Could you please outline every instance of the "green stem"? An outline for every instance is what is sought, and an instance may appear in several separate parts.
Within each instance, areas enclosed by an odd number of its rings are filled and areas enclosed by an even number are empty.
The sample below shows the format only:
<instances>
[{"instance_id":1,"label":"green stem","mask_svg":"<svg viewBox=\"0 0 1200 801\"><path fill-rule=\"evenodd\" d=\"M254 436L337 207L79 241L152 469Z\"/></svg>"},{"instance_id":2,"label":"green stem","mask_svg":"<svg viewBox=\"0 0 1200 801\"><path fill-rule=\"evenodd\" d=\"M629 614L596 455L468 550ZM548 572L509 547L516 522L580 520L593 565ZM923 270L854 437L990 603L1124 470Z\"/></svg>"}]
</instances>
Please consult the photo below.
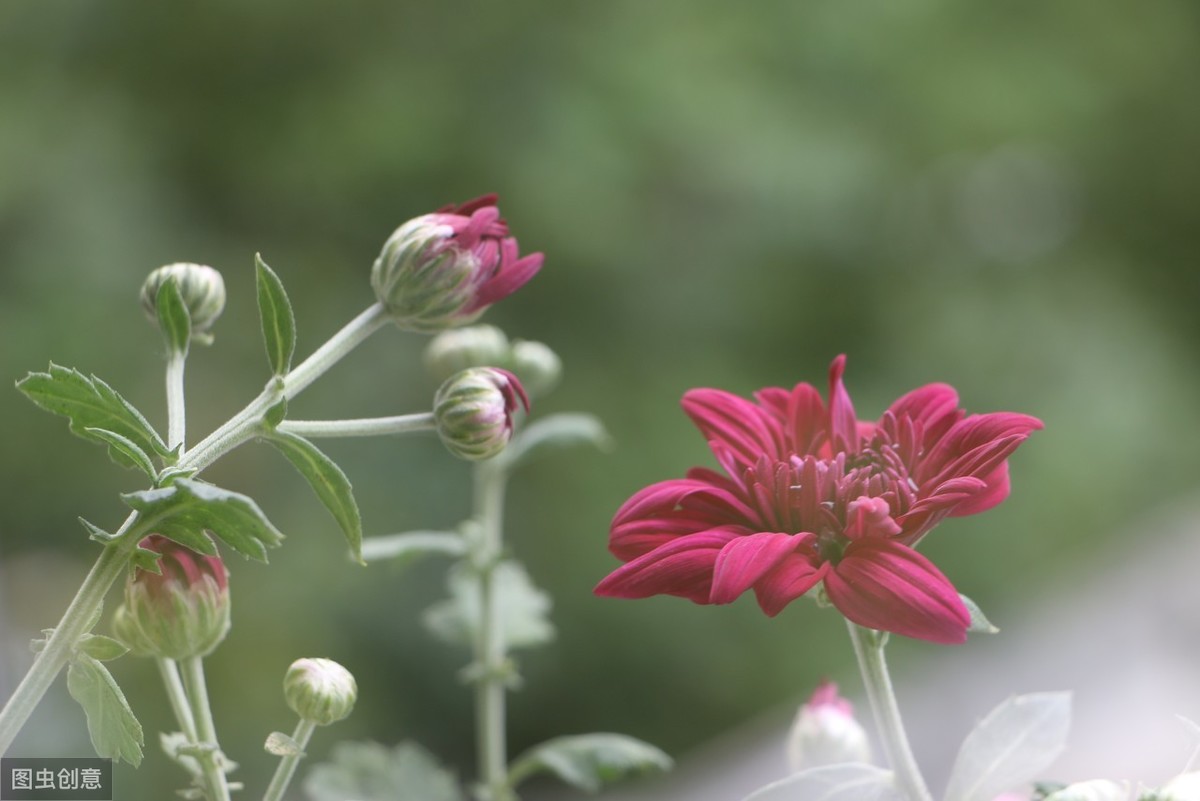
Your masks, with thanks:
<instances>
[{"instance_id":1,"label":"green stem","mask_svg":"<svg viewBox=\"0 0 1200 801\"><path fill-rule=\"evenodd\" d=\"M476 685L476 729L479 772L487 801L500 801L508 796L506 728L505 645L495 583L495 569L500 559L502 548L502 519L506 473L493 463L481 462L475 468L475 517L481 529L479 552L474 556L479 575L481 609L480 627L476 643L475 660L481 671Z\"/></svg>"},{"instance_id":2,"label":"green stem","mask_svg":"<svg viewBox=\"0 0 1200 801\"><path fill-rule=\"evenodd\" d=\"M182 661L187 696L195 723L197 744L206 747L197 758L202 767L206 793L211 801L230 801L230 794L224 767L224 757L219 746L208 696L201 657L190 657Z\"/></svg>"},{"instance_id":3,"label":"green stem","mask_svg":"<svg viewBox=\"0 0 1200 801\"><path fill-rule=\"evenodd\" d=\"M437 424L431 411L406 415L375 418L331 420L286 420L279 424L277 430L310 438L331 437L365 437L391 435L434 430Z\"/></svg>"},{"instance_id":4,"label":"green stem","mask_svg":"<svg viewBox=\"0 0 1200 801\"><path fill-rule=\"evenodd\" d=\"M67 661L76 642L83 633L112 585L121 575L141 534L134 530L139 515L132 513L117 533L122 538L105 547L43 649L0 713L0 755L5 753ZM297 395L387 321L387 313L380 304L374 304L345 326L300 365L284 377L273 379L258 397L179 459L177 466L198 472L238 445L254 436L266 412L279 400ZM178 418L182 429L182 405L180 401ZM168 388L169 407L172 391Z\"/></svg>"},{"instance_id":5,"label":"green stem","mask_svg":"<svg viewBox=\"0 0 1200 801\"><path fill-rule=\"evenodd\" d=\"M180 676L178 664L175 660L166 658L156 659L168 698L177 721L183 733L191 744L195 745L198 741L195 721L189 703L187 694Z\"/></svg>"},{"instance_id":6,"label":"green stem","mask_svg":"<svg viewBox=\"0 0 1200 801\"><path fill-rule=\"evenodd\" d=\"M316 723L302 719L298 723L292 735L292 740L298 745L298 753L283 756L263 797L263 801L280 801L293 777L300 759L303 757L303 751L307 746L316 727Z\"/></svg>"},{"instance_id":7,"label":"green stem","mask_svg":"<svg viewBox=\"0 0 1200 801\"><path fill-rule=\"evenodd\" d=\"M897 787L908 801L932 801L932 797L919 770L906 735L885 659L885 635L847 621L850 636L887 759L895 774Z\"/></svg>"},{"instance_id":8,"label":"green stem","mask_svg":"<svg viewBox=\"0 0 1200 801\"><path fill-rule=\"evenodd\" d=\"M166 391L168 414L168 447L173 449L179 447L182 453L186 435L186 420L184 386L184 380L187 351L171 349L169 352L166 371Z\"/></svg>"}]
</instances>

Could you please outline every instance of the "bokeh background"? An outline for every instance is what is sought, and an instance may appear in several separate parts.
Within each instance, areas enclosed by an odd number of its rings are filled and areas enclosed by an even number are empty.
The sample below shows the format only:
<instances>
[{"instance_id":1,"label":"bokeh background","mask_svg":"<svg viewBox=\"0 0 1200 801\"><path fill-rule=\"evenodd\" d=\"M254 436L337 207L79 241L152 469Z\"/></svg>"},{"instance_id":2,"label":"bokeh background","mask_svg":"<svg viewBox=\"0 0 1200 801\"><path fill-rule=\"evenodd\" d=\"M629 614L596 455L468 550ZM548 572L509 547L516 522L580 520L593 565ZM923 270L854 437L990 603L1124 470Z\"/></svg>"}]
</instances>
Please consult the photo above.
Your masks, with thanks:
<instances>
[{"instance_id":1,"label":"bokeh background","mask_svg":"<svg viewBox=\"0 0 1200 801\"><path fill-rule=\"evenodd\" d=\"M10 383L52 361L99 374L162 424L161 345L135 302L143 276L162 263L193 260L221 268L231 297L212 348L195 351L188 376L190 430L207 432L256 394L266 377L253 294L253 254L260 250L290 290L305 354L372 300L366 275L382 241L403 219L492 190L525 249L546 252L544 273L486 317L511 335L552 344L567 366L562 386L535 411L591 411L606 423L617 445L611 453L565 452L527 470L513 485L507 527L512 548L555 601L556 645L521 658L528 683L512 697L512 750L563 732L626 731L681 755L744 722L795 703L824 675L855 681L840 620L803 603L768 621L749 598L720 609L670 599L624 602L593 598L591 588L616 562L604 551L609 516L633 490L712 459L676 403L688 387L717 386L741 393L823 377L833 355L849 353L848 385L864 417L919 383L950 381L971 411L1016 410L1041 416L1047 426L1013 458L1013 498L985 516L947 522L922 548L1002 626L1062 588L1133 558L1155 540L1154 511L1194 491L1200 478L1198 274L1200 5L1162 0L1134 4L828 1L690 2L212 2L200 6L93 0L0 2L0 376ZM292 726L278 687L286 665L300 655L333 656L357 674L363 701L351 719L313 741L317 759L339 738L418 739L466 776L472 775L471 702L455 676L468 657L433 640L419 625L420 611L444 595L441 562L406 571L349 565L336 529L294 471L270 449L248 444L205 474L218 484L253 494L289 539L266 567L234 560L235 629L208 667L219 728L254 796L273 767L260 748L267 732ZM4 688L10 688L28 663L27 638L56 620L96 553L74 518L112 525L124 515L117 494L140 483L11 389L0 391L0 544ZM467 506L469 472L429 438L325 443L353 480L369 534L454 525ZM392 415L426 408L435 386L420 370L421 338L385 330L293 404L298 417ZM82 718L59 683L13 753L86 755ZM125 659L114 668L151 736L169 719L152 666ZM117 774L133 798L164 797L180 780L150 742L144 768ZM936 662L939 648L902 642L894 657L903 676ZM1112 590L1154 615L1155 587L1123 585L1116 571ZM1200 718L1195 696L1177 710Z\"/></svg>"}]
</instances>

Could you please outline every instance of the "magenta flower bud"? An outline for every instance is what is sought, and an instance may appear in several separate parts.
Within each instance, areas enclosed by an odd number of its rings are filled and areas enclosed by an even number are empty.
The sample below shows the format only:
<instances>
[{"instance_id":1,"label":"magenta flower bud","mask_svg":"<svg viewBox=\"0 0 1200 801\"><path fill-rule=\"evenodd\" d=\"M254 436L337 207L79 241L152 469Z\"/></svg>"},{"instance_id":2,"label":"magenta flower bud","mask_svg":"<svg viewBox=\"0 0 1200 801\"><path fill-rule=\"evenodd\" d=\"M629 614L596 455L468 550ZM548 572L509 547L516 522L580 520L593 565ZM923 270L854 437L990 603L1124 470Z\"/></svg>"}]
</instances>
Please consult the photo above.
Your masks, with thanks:
<instances>
[{"instance_id":1,"label":"magenta flower bud","mask_svg":"<svg viewBox=\"0 0 1200 801\"><path fill-rule=\"evenodd\" d=\"M438 433L446 447L455 455L468 460L481 460L493 457L502 451L512 436L513 428L513 416L519 404L528 412L529 406L528 398L519 380L510 372L497 368L481 367L461 371L443 383L435 395L433 411Z\"/></svg>"},{"instance_id":2,"label":"magenta flower bud","mask_svg":"<svg viewBox=\"0 0 1200 801\"><path fill-rule=\"evenodd\" d=\"M377 297L400 327L421 332L434 332L475 321L489 305L511 294L531 279L540 269L544 258L539 252L520 257L517 241L510 233L495 204L496 195L487 195L457 206L449 206L405 223L390 236L373 266L370 281Z\"/></svg>"},{"instance_id":3,"label":"magenta flower bud","mask_svg":"<svg viewBox=\"0 0 1200 801\"><path fill-rule=\"evenodd\" d=\"M135 654L176 660L209 654L223 640L230 626L230 606L227 572L220 556L205 556L156 533L141 540L140 547L161 554L158 563L161 575L137 567L126 586L124 601L115 614L113 624L116 635Z\"/></svg>"},{"instance_id":4,"label":"magenta flower bud","mask_svg":"<svg viewBox=\"0 0 1200 801\"><path fill-rule=\"evenodd\" d=\"M870 748L866 733L854 716L851 703L838 695L836 684L827 681L819 685L808 702L800 707L789 736L787 751L789 766L796 772L827 765L852 762L869 762Z\"/></svg>"},{"instance_id":5,"label":"magenta flower bud","mask_svg":"<svg viewBox=\"0 0 1200 801\"><path fill-rule=\"evenodd\" d=\"M285 676L284 685L285 698L290 708L303 719L323 726L342 720L351 713L357 698L357 686L353 675L337 662L322 658L306 658L295 661L289 668Z\"/></svg>"}]
</instances>

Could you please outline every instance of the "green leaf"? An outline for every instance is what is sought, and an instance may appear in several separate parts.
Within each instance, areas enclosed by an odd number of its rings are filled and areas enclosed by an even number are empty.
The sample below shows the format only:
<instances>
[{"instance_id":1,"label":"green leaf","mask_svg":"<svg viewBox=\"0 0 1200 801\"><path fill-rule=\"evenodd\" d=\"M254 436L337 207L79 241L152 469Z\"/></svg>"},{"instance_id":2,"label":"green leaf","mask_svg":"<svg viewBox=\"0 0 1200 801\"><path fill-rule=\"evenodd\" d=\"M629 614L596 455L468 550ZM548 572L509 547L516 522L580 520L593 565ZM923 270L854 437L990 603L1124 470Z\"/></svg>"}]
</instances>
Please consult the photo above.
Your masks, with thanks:
<instances>
[{"instance_id":1,"label":"green leaf","mask_svg":"<svg viewBox=\"0 0 1200 801\"><path fill-rule=\"evenodd\" d=\"M967 609L970 615L970 622L967 631L971 633L978 633L995 634L1001 631L988 620L978 605L970 598L960 593L959 597Z\"/></svg>"},{"instance_id":2,"label":"green leaf","mask_svg":"<svg viewBox=\"0 0 1200 801\"><path fill-rule=\"evenodd\" d=\"M68 667L67 682L69 693L83 708L86 714L89 733L96 753L105 758L122 759L136 767L141 762L143 738L142 730L123 693L105 666L90 655L80 653Z\"/></svg>"},{"instance_id":3,"label":"green leaf","mask_svg":"<svg viewBox=\"0 0 1200 801\"><path fill-rule=\"evenodd\" d=\"M351 484L342 470L328 457L309 441L297 435L274 430L265 438L287 458L306 480L339 525L355 560L364 565L362 554L362 529L361 518L357 504L353 496Z\"/></svg>"},{"instance_id":4,"label":"green leaf","mask_svg":"<svg viewBox=\"0 0 1200 801\"><path fill-rule=\"evenodd\" d=\"M495 566L493 577L503 640L508 650L540 645L553 640L555 630L547 616L552 605L549 596L533 586L524 568L516 561L504 561ZM460 564L451 570L447 579L451 597L429 608L423 615L424 625L438 637L451 644L472 645L476 640L481 618L481 602L478 574L468 566Z\"/></svg>"},{"instance_id":5,"label":"green leaf","mask_svg":"<svg viewBox=\"0 0 1200 801\"><path fill-rule=\"evenodd\" d=\"M86 634L81 637L76 646L78 651L102 662L116 659L126 654L129 650L124 644L113 638L102 635L92 634Z\"/></svg>"},{"instance_id":6,"label":"green leaf","mask_svg":"<svg viewBox=\"0 0 1200 801\"><path fill-rule=\"evenodd\" d=\"M304 757L305 753L299 743L289 735L276 731L269 734L264 744L264 750L273 755L283 757L289 756Z\"/></svg>"},{"instance_id":7,"label":"green leaf","mask_svg":"<svg viewBox=\"0 0 1200 801\"><path fill-rule=\"evenodd\" d=\"M276 274L268 267L259 254L256 254L256 276L258 304L269 364L275 375L283 375L289 371L295 347L296 333L294 314L282 283Z\"/></svg>"},{"instance_id":8,"label":"green leaf","mask_svg":"<svg viewBox=\"0 0 1200 801\"><path fill-rule=\"evenodd\" d=\"M427 554L443 554L457 557L466 555L467 547L462 536L456 532L436 531L412 531L395 534L368 538L362 542L362 559L368 563L389 560L395 560L403 564Z\"/></svg>"},{"instance_id":9,"label":"green leaf","mask_svg":"<svg viewBox=\"0 0 1200 801\"><path fill-rule=\"evenodd\" d=\"M501 454L494 460L507 470L518 467L543 454L554 450L588 444L604 451L611 447L611 440L601 422L593 415L578 413L561 413L544 417L530 424L514 438Z\"/></svg>"},{"instance_id":10,"label":"green leaf","mask_svg":"<svg viewBox=\"0 0 1200 801\"><path fill-rule=\"evenodd\" d=\"M375 742L343 742L334 746L331 761L316 765L307 775L303 787L310 801L424 801L465 801L465 796L455 777L441 766L431 754L419 745L409 742L402 743L391 749Z\"/></svg>"},{"instance_id":11,"label":"green leaf","mask_svg":"<svg viewBox=\"0 0 1200 801\"><path fill-rule=\"evenodd\" d=\"M190 314L181 294L178 281L175 277L170 277L159 286L155 303L159 327L163 334L171 351L182 353L187 352L191 334L191 325Z\"/></svg>"},{"instance_id":12,"label":"green leaf","mask_svg":"<svg viewBox=\"0 0 1200 801\"><path fill-rule=\"evenodd\" d=\"M264 414L264 420L272 431L276 429L281 422L285 419L288 406L288 401L286 397L281 397L279 401L269 408Z\"/></svg>"},{"instance_id":13,"label":"green leaf","mask_svg":"<svg viewBox=\"0 0 1200 801\"><path fill-rule=\"evenodd\" d=\"M216 555L216 547L207 534L216 537L244 556L266 562L266 548L280 545L283 536L266 517L254 501L249 497L192 479L181 478L168 487L125 494L121 496L128 506L142 513L141 525L148 531L154 531L204 554Z\"/></svg>"},{"instance_id":14,"label":"green leaf","mask_svg":"<svg viewBox=\"0 0 1200 801\"><path fill-rule=\"evenodd\" d=\"M138 546L131 556L131 561L132 567L157 575L162 575L162 570L160 562L161 554L149 549Z\"/></svg>"},{"instance_id":15,"label":"green leaf","mask_svg":"<svg viewBox=\"0 0 1200 801\"><path fill-rule=\"evenodd\" d=\"M88 426L84 431L93 438L109 444L110 450L119 452L135 467L143 471L152 481L157 479L158 473L150 458L135 442L117 433L103 429Z\"/></svg>"},{"instance_id":16,"label":"green leaf","mask_svg":"<svg viewBox=\"0 0 1200 801\"><path fill-rule=\"evenodd\" d=\"M513 762L509 772L509 786L514 787L530 776L544 772L552 773L567 784L589 792L598 792L602 785L628 776L669 770L673 763L669 756L654 746L626 735L607 733L557 737L534 747Z\"/></svg>"},{"instance_id":17,"label":"green leaf","mask_svg":"<svg viewBox=\"0 0 1200 801\"><path fill-rule=\"evenodd\" d=\"M78 520L89 534L89 538L95 541L106 545L115 540L117 536L100 528L80 516Z\"/></svg>"},{"instance_id":18,"label":"green leaf","mask_svg":"<svg viewBox=\"0 0 1200 801\"><path fill-rule=\"evenodd\" d=\"M139 463L111 444L109 434L125 438L146 454L167 458L171 452L141 413L104 382L94 376L88 377L75 370L50 363L48 373L32 373L17 383L17 387L38 406L52 413L68 418L70 430L82 438L108 444L110 457L119 464L130 467L140 467ZM100 429L105 435L98 435L90 429Z\"/></svg>"}]
</instances>

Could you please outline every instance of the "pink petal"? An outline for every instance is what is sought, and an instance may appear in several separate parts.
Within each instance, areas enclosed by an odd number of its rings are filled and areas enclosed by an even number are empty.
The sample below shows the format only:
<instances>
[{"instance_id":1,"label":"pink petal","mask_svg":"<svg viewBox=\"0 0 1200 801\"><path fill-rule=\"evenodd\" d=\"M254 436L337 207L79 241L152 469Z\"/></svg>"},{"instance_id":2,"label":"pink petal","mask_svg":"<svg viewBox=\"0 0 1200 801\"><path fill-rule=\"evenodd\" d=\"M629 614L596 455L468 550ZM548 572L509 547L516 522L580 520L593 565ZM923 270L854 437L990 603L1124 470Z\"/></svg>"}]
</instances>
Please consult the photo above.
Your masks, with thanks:
<instances>
[{"instance_id":1,"label":"pink petal","mask_svg":"<svg viewBox=\"0 0 1200 801\"><path fill-rule=\"evenodd\" d=\"M755 583L754 590L761 609L769 616L773 617L779 614L786 606L812 589L829 571L832 566L830 562L818 563L815 551L811 546L812 535L807 535L805 545L787 557L774 568Z\"/></svg>"},{"instance_id":2,"label":"pink petal","mask_svg":"<svg viewBox=\"0 0 1200 801\"><path fill-rule=\"evenodd\" d=\"M506 264L494 275L479 287L472 302L465 308L464 313L471 313L494 303L513 293L532 279L540 270L543 264L544 256L540 253L532 253L511 264Z\"/></svg>"},{"instance_id":3,"label":"pink petal","mask_svg":"<svg viewBox=\"0 0 1200 801\"><path fill-rule=\"evenodd\" d=\"M675 510L686 495L707 486L705 481L690 479L672 479L652 484L638 491L619 508L612 521L613 526L632 520L656 516Z\"/></svg>"},{"instance_id":4,"label":"pink petal","mask_svg":"<svg viewBox=\"0 0 1200 801\"><path fill-rule=\"evenodd\" d=\"M714 604L730 603L751 587L764 575L775 567L803 541L803 537L782 533L761 532L731 540L721 551L715 562L710 600Z\"/></svg>"},{"instance_id":5,"label":"pink petal","mask_svg":"<svg viewBox=\"0 0 1200 801\"><path fill-rule=\"evenodd\" d=\"M1007 497L1010 491L1010 485L1008 464L1006 460L997 467L983 479L985 486L972 498L956 506L949 512L950 516L965 516L985 511L997 505Z\"/></svg>"},{"instance_id":6,"label":"pink petal","mask_svg":"<svg viewBox=\"0 0 1200 801\"><path fill-rule=\"evenodd\" d=\"M963 414L958 408L959 399L956 391L950 385L935 383L914 390L904 395L892 404L888 410L898 421L906 416L920 424L925 434L925 443L932 443L940 439L951 426L962 418Z\"/></svg>"},{"instance_id":7,"label":"pink petal","mask_svg":"<svg viewBox=\"0 0 1200 801\"><path fill-rule=\"evenodd\" d=\"M835 452L842 451L856 453L858 449L858 427L854 409L842 379L845 367L846 358L844 354L836 357L830 368L829 377L830 390L829 413L829 438Z\"/></svg>"},{"instance_id":8,"label":"pink petal","mask_svg":"<svg viewBox=\"0 0 1200 801\"><path fill-rule=\"evenodd\" d=\"M594 591L596 595L623 598L643 598L661 594L681 596L699 603L708 603L712 582L713 566L721 549L731 540L742 535L737 531L710 530L677 538L642 556L616 569L598 584Z\"/></svg>"},{"instance_id":9,"label":"pink petal","mask_svg":"<svg viewBox=\"0 0 1200 801\"><path fill-rule=\"evenodd\" d=\"M901 528L890 515L890 510L887 500L863 496L850 502L847 506L847 522L844 530L845 536L852 540L856 540L868 537L890 537L901 533Z\"/></svg>"},{"instance_id":10,"label":"pink petal","mask_svg":"<svg viewBox=\"0 0 1200 801\"><path fill-rule=\"evenodd\" d=\"M1036 418L1018 413L1001 412L968 416L953 425L949 430L928 452L920 461L918 482L923 482L932 476L943 472L945 467L962 456L983 446L1012 437L1026 438L1030 432L1043 428L1042 422ZM962 475L962 471L956 471L953 475Z\"/></svg>"},{"instance_id":11,"label":"pink petal","mask_svg":"<svg viewBox=\"0 0 1200 801\"><path fill-rule=\"evenodd\" d=\"M846 618L862 626L944 644L965 643L970 616L952 584L931 562L910 548L890 540L873 538L851 543L839 564L825 576L825 587L831 602Z\"/></svg>"},{"instance_id":12,"label":"pink petal","mask_svg":"<svg viewBox=\"0 0 1200 801\"><path fill-rule=\"evenodd\" d=\"M745 468L754 465L760 456L765 455L773 459L782 458L784 449L783 436L779 422L773 419L770 412L743 398L721 390L709 389L696 389L686 392L682 400L682 408L705 436L719 459L723 455L717 445L724 446L735 458L738 465Z\"/></svg>"}]
</instances>

